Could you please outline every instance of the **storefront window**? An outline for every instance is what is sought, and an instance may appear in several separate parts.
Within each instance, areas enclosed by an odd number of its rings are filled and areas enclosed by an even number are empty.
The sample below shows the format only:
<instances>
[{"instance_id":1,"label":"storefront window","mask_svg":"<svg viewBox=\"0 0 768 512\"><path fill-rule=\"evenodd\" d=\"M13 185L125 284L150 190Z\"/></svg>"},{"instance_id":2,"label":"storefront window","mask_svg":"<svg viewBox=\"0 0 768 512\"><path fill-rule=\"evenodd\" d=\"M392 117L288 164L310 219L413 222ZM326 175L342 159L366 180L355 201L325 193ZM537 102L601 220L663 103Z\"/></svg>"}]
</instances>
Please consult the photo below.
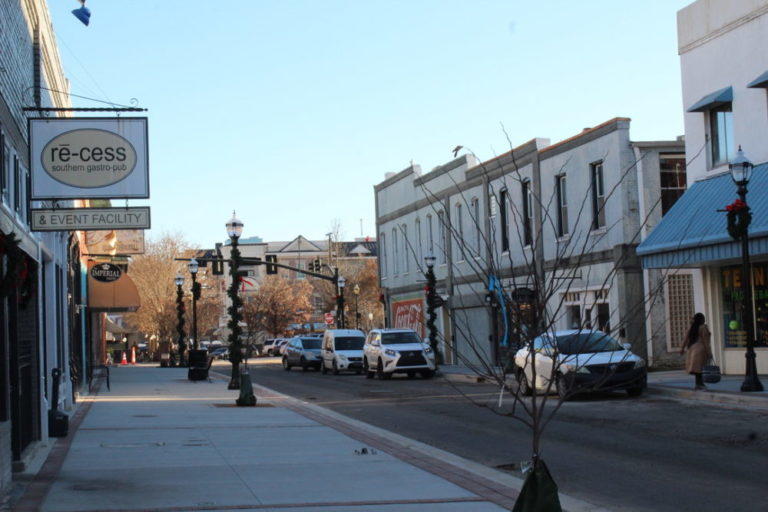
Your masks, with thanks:
<instances>
[{"instance_id":1,"label":"storefront window","mask_svg":"<svg viewBox=\"0 0 768 512\"><path fill-rule=\"evenodd\" d=\"M724 347L745 347L747 340L746 332L742 323L741 306L742 302L741 277L741 266L734 266L721 268L721 275L723 306ZM755 328L756 346L768 346L768 264L761 263L752 265Z\"/></svg>"}]
</instances>

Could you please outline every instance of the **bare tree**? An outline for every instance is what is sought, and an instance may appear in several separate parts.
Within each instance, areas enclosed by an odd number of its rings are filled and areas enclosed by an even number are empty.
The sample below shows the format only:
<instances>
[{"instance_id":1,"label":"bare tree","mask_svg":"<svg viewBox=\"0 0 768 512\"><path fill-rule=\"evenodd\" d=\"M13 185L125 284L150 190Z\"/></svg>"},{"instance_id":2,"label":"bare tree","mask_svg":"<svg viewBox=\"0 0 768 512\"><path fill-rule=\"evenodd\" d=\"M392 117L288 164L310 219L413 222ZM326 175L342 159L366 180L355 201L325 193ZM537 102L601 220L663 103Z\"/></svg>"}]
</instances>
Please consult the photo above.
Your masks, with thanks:
<instances>
[{"instance_id":1,"label":"bare tree","mask_svg":"<svg viewBox=\"0 0 768 512\"><path fill-rule=\"evenodd\" d=\"M445 247L435 244L454 272L463 275L463 293L450 298L449 315L455 336L447 337L439 333L440 340L464 366L499 387L498 398L484 403L465 395L472 402L525 424L531 431L531 464L517 510L559 510L556 488L542 459L544 432L564 402L582 391L611 390L618 372L637 370L638 381L627 390L633 395L641 392L645 383L641 379L643 364L622 344L623 334L645 324L646 315L663 295L663 278L658 286L643 292L638 300L624 302L621 314L612 314L604 325L595 325L581 317L568 334L559 330L574 294L587 283L597 283L595 288L604 294L626 277L623 271L635 251L629 249L602 266L599 278L590 257L619 231L626 246L638 244L650 212L643 218L621 218L606 224L605 209L609 202L626 201L626 187L632 187L639 160L631 161L598 195L594 193L595 182L588 186L583 196L567 198L573 229L567 237L551 237L558 229L557 195L553 192L546 194L519 170L513 149L508 167L501 172L485 163L480 165L489 212L496 209L496 216L507 215L508 233L500 233L493 217L487 224L459 183L453 181L450 205L458 203L468 215L468 224L452 216L441 199L422 182L422 191L435 218L441 219ZM473 329L464 303L485 304L489 317L493 319L495 347ZM400 229L403 241L422 273L426 273L405 230ZM524 201L509 201L508 190L523 190ZM639 338L633 348L640 349L645 340ZM479 239L472 240L465 233L471 230ZM567 163L554 175L565 173ZM451 251L459 253L460 257L450 258ZM660 198L649 210L659 208ZM547 259L542 256L548 242Z\"/></svg>"},{"instance_id":2,"label":"bare tree","mask_svg":"<svg viewBox=\"0 0 768 512\"><path fill-rule=\"evenodd\" d=\"M311 314L311 300L312 286L304 280L294 280L286 279L280 276L267 276L260 285L258 291L250 297L244 306L244 317L250 331L257 332L262 330L267 332L272 336L278 336L284 333L290 324L296 322L305 322Z\"/></svg>"}]
</instances>

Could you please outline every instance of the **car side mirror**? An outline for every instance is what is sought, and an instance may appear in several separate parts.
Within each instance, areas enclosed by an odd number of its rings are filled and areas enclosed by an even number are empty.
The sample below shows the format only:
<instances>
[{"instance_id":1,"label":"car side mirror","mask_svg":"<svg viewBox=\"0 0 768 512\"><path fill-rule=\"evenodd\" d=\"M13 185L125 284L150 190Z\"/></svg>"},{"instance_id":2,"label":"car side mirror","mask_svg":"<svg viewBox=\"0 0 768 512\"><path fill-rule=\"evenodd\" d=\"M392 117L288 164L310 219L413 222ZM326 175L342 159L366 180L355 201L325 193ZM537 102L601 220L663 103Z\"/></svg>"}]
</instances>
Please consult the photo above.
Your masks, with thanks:
<instances>
[{"instance_id":1,"label":"car side mirror","mask_svg":"<svg viewBox=\"0 0 768 512\"><path fill-rule=\"evenodd\" d=\"M632 350L632 346L631 343L622 343L621 345L625 350L630 351Z\"/></svg>"}]
</instances>

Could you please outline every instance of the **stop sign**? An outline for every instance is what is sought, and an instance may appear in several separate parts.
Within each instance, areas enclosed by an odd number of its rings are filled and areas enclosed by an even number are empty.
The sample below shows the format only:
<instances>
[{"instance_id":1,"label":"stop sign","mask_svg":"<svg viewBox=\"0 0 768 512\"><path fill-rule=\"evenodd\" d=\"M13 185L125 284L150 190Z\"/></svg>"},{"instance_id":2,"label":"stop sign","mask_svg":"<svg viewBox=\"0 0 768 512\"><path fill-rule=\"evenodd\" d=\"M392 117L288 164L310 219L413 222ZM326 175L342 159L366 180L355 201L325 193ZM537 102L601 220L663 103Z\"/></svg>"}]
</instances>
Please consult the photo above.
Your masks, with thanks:
<instances>
[{"instance_id":1,"label":"stop sign","mask_svg":"<svg viewBox=\"0 0 768 512\"><path fill-rule=\"evenodd\" d=\"M324 317L325 321L326 324L330 325L334 323L334 315L331 313L325 313Z\"/></svg>"}]
</instances>

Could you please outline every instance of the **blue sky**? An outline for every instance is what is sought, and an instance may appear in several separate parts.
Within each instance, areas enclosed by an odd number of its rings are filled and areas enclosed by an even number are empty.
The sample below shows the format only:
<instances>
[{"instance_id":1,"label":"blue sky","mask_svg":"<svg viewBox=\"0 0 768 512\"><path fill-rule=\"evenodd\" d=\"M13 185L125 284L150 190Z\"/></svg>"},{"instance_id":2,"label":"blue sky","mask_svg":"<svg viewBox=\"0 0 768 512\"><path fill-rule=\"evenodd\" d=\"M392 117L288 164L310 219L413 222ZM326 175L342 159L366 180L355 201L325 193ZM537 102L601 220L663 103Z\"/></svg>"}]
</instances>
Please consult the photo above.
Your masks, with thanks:
<instances>
[{"instance_id":1,"label":"blue sky","mask_svg":"<svg viewBox=\"0 0 768 512\"><path fill-rule=\"evenodd\" d=\"M299 234L321 239L338 217L348 238L359 236L362 217L364 235L375 235L373 188L388 171L400 171L412 160L426 171L452 158L451 150L460 143L485 160L510 149L501 127L502 122L515 145L537 136L560 140L616 116L631 116L633 140L674 138L683 132L675 13L690 0L584 0L580 1L464 0L321 0L204 2L196 0L88 0L92 24L86 28L69 13L80 4L73 0L48 0L72 93L125 104L135 97L149 112L153 237L163 232L181 232L194 244L207 247L225 238L224 225L234 208L245 225L244 235L285 241ZM96 106L91 102L74 99L75 106Z\"/></svg>"}]
</instances>

